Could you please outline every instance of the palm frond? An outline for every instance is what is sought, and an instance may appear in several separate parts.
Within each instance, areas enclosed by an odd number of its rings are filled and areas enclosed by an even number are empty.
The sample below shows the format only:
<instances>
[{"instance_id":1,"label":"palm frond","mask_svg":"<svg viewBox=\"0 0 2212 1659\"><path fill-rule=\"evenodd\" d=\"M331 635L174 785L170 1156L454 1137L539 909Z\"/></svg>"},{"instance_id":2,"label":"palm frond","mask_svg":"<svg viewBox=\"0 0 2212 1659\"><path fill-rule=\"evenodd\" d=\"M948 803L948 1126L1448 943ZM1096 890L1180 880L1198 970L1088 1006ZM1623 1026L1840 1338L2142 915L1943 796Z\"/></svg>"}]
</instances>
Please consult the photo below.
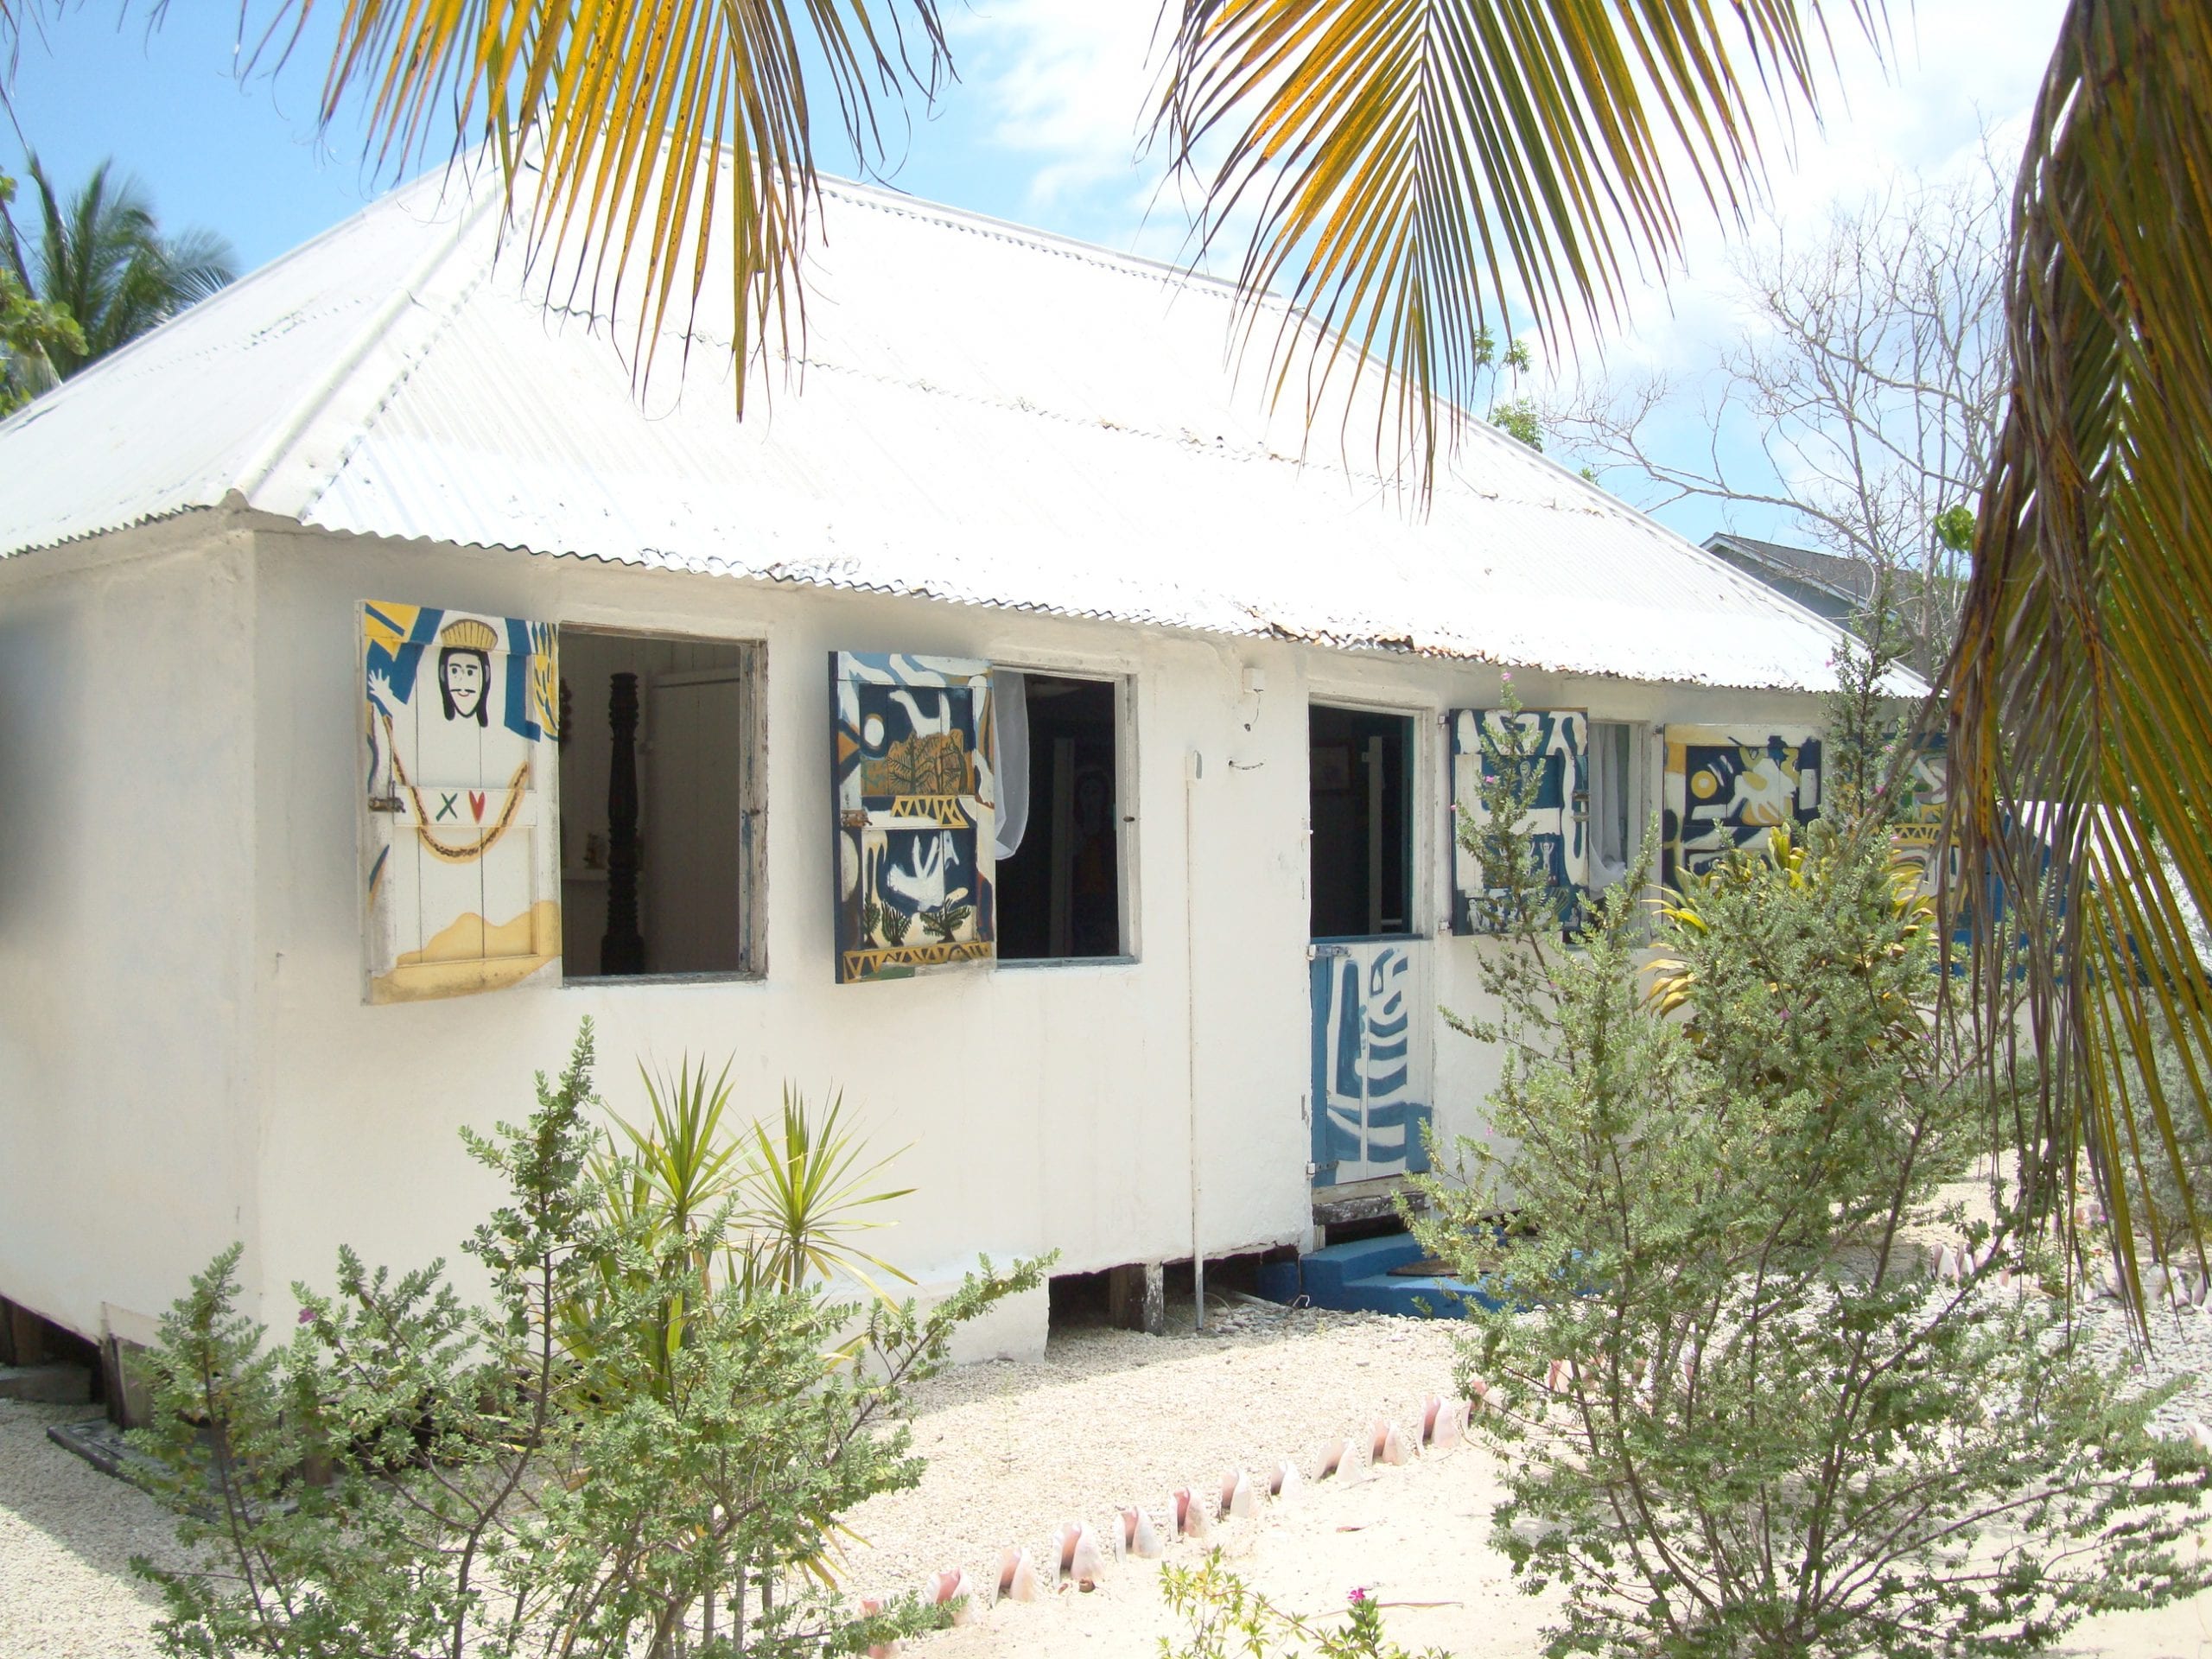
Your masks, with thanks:
<instances>
[{"instance_id":1,"label":"palm frond","mask_svg":"<svg viewBox=\"0 0 2212 1659\"><path fill-rule=\"evenodd\" d=\"M935 0L346 0L321 97L326 124L356 95L364 103L378 162L404 168L448 128L489 139L503 169L510 208L526 208L533 256L572 254L575 277L613 292L627 281L639 289L630 327L633 374L649 376L664 327L676 316L688 327L708 282L718 215L727 214L727 266L741 365L772 336L787 351L804 309L796 277L817 203L813 88L828 87L839 124L864 163L883 150L875 100L912 88L930 99L950 68ZM259 49L281 58L294 49L319 0L281 0ZM748 376L735 376L741 413ZM728 145L728 167L719 166L715 145Z\"/></svg>"},{"instance_id":2,"label":"palm frond","mask_svg":"<svg viewBox=\"0 0 2212 1659\"><path fill-rule=\"evenodd\" d=\"M2191 1227L2205 1200L2183 1173L2175 1113L2212 1113L2212 983L2191 925L2212 912L2212 15L2196 0L2074 0L2033 113L2017 197L2008 310L2016 384L1983 505L1961 636L1947 674L1954 831L1961 860L1964 909L1975 919L1975 1009L1992 1033L2024 1028L2042 1063L2031 1101L2011 1128L2044 1200L2059 1201L2077 1158L2085 1158L2112 1218L2113 1242L2133 1281L2137 1223L2158 1235L2144 1171L2152 1158L2173 1166ZM2162 1084L2153 1051L2168 1045L2182 1060Z\"/></svg>"},{"instance_id":3,"label":"palm frond","mask_svg":"<svg viewBox=\"0 0 2212 1659\"><path fill-rule=\"evenodd\" d=\"M1237 272L1248 343L1267 293L1281 285L1288 303L1274 330L1271 395L1279 399L1309 352L1306 414L1313 419L1333 377L1387 369L1394 383L1376 418L1378 456L1427 480L1440 440L1455 435L1474 388L1491 315L1529 314L1548 342L1620 307L1632 264L1662 264L1680 247L1682 223L1670 168L1721 214L1739 218L1757 191L1762 165L1753 119L1770 101L1815 103L1819 56L1826 43L1822 0L1745 0L1732 30L1704 0L1180 0L1180 20L1154 125L1176 165L1210 175L1201 239L1210 243L1249 217L1255 226ZM1879 41L1884 0L1849 0L1855 20Z\"/></svg>"}]
</instances>

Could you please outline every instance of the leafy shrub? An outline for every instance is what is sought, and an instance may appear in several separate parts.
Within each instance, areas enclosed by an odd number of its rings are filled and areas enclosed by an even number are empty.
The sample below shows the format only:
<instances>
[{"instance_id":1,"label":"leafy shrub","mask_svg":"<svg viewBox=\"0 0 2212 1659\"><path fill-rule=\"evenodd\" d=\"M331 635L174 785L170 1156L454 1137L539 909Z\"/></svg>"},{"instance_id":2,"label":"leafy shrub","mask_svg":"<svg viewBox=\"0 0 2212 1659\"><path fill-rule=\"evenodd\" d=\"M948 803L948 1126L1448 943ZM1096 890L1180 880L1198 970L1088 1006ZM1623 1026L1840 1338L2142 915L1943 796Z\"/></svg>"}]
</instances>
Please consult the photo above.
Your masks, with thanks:
<instances>
[{"instance_id":1,"label":"leafy shrub","mask_svg":"<svg viewBox=\"0 0 2212 1659\"><path fill-rule=\"evenodd\" d=\"M785 1655L854 1650L926 1627L938 1614L909 1602L857 1621L791 1572L819 1560L837 1517L875 1493L912 1486L923 1469L896 1417L906 1389L944 1363L950 1332L1001 1299L1040 1283L1044 1262L981 1270L927 1316L880 1299L865 1311L777 1274L712 1276L701 1267L741 1251L727 1199L694 1181L683 1225L667 1225L668 1190L645 1149L612 1160L589 1121L593 1046L588 1021L557 1083L537 1078L537 1106L525 1124L466 1138L471 1155L505 1179L510 1195L465 1247L489 1273L491 1301L466 1306L436 1264L397 1276L341 1251L334 1293L295 1287L303 1312L287 1347L237 1311L236 1246L194 1280L145 1359L154 1421L136 1440L161 1463L186 1541L205 1547L205 1566L185 1571L136 1564L164 1593L163 1648L198 1656Z\"/></svg>"},{"instance_id":2,"label":"leafy shrub","mask_svg":"<svg viewBox=\"0 0 2212 1659\"><path fill-rule=\"evenodd\" d=\"M1503 1309L1471 1308L1464 1380L1487 1404L1475 1421L1510 1463L1493 1536L1527 1589L1564 1588L1566 1613L1548 1651L1709 1656L2010 1654L2037 1649L2088 1612L2153 1604L2202 1588L2209 1574L2174 1553L2212 1472L2196 1451L2152 1436L2148 1417L2171 1389L2130 1396L2125 1378L2094 1363L2061 1307L2034 1287L2044 1247L2011 1215L1992 1230L1940 1205L1936 1185L1974 1134L1976 1103L1934 1023L1936 929L1881 833L1826 824L1733 856L1672 898L1656 920L1656 971L1646 971L1640 900L1651 856L1600 905L1574 951L1534 927L1484 957L1484 977L1503 1014L1465 1027L1504 1044L1507 1059L1490 1117L1506 1152L1462 1142L1456 1167L1426 1180L1422 1242L1501 1292ZM1930 1283L1908 1230L1931 1223L1973 1240L1978 1264L1958 1286ZM1505 1208L1524 1224L1504 1241L1484 1221Z\"/></svg>"}]
</instances>

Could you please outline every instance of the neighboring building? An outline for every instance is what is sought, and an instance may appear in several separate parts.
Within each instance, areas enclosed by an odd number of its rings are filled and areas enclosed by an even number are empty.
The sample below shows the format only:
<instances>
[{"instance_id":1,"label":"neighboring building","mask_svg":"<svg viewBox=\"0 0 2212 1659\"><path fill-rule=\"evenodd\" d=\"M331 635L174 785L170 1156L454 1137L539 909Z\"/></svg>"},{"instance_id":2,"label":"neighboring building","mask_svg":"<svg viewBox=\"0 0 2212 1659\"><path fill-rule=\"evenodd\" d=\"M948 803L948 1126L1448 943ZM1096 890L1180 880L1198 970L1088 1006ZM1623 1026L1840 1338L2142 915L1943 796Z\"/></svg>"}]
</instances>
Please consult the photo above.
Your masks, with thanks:
<instances>
[{"instance_id":1,"label":"neighboring building","mask_svg":"<svg viewBox=\"0 0 2212 1659\"><path fill-rule=\"evenodd\" d=\"M1872 601L1877 572L1872 562L1724 532L1709 535L1703 545L1707 550L1841 627L1850 627Z\"/></svg>"},{"instance_id":2,"label":"neighboring building","mask_svg":"<svg viewBox=\"0 0 2212 1659\"><path fill-rule=\"evenodd\" d=\"M0 1294L86 1337L143 1340L190 1272L238 1238L251 1311L286 1325L294 1280L325 1281L341 1241L394 1265L451 1254L492 1193L454 1131L520 1116L588 1014L611 1104L634 1107L638 1064L734 1053L743 1106L769 1110L784 1080L844 1096L915 1192L884 1250L938 1290L974 1258L1058 1248L1063 1274L1309 1243L1317 1205L1373 1192L1418 1155L1418 1125L1474 1135L1498 1063L1433 1012L1477 1008L1480 880L1453 849L1451 811L1507 667L1554 763L1541 820L1562 881L1605 880L1653 809L1666 809L1670 857L1694 861L1816 804L1831 627L1479 421L1427 513L1337 448L1376 429L1374 406L1266 416L1224 359L1230 294L1162 267L859 187L830 186L798 361L734 420L726 296L710 282L681 394L668 370L640 397L626 359L639 293L559 284L503 244L497 193L432 180L407 188L185 315L0 425ZM1034 1351L1047 1322L1041 1293L976 1338L984 1350Z\"/></svg>"}]
</instances>

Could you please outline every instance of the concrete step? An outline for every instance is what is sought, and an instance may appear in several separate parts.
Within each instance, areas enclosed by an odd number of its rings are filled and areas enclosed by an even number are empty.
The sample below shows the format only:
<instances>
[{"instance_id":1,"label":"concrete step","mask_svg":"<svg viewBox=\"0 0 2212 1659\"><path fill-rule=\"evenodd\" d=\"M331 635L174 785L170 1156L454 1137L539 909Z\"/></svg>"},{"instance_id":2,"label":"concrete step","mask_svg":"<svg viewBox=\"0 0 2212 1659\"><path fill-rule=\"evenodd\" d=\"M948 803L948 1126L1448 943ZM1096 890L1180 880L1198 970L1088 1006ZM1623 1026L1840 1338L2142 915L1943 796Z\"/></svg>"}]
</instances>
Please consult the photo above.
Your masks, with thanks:
<instances>
[{"instance_id":1,"label":"concrete step","mask_svg":"<svg viewBox=\"0 0 2212 1659\"><path fill-rule=\"evenodd\" d=\"M0 1366L0 1399L41 1403L82 1405L92 1400L92 1374L88 1367L56 1363L22 1366Z\"/></svg>"},{"instance_id":2,"label":"concrete step","mask_svg":"<svg viewBox=\"0 0 2212 1659\"><path fill-rule=\"evenodd\" d=\"M1266 1263L1259 1273L1262 1295L1287 1303L1303 1294L1314 1306L1346 1311L1369 1311L1406 1317L1462 1318L1464 1300L1494 1308L1503 1305L1483 1286L1449 1277L1395 1275L1391 1270L1420 1261L1425 1253L1416 1239L1398 1233L1329 1246L1292 1262Z\"/></svg>"},{"instance_id":3,"label":"concrete step","mask_svg":"<svg viewBox=\"0 0 2212 1659\"><path fill-rule=\"evenodd\" d=\"M1300 1258L1301 1289L1321 1306L1338 1306L1327 1298L1354 1280L1387 1274L1389 1269L1419 1261L1424 1254L1420 1243L1409 1235L1401 1233L1362 1239L1325 1247Z\"/></svg>"}]
</instances>

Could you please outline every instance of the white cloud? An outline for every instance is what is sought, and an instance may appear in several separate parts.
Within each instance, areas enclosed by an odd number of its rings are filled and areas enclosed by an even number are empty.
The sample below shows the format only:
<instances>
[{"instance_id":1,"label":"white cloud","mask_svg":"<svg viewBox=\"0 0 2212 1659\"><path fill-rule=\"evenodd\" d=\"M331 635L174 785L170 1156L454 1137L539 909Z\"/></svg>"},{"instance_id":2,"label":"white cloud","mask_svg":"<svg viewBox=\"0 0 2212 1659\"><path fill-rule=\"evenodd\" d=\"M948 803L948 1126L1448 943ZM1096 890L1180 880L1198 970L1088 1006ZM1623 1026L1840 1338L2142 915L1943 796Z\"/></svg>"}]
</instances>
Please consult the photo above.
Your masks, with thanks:
<instances>
[{"instance_id":1,"label":"white cloud","mask_svg":"<svg viewBox=\"0 0 2212 1659\"><path fill-rule=\"evenodd\" d=\"M1160 198L1162 168L1157 156L1138 159L1158 86L1162 11L1156 0L978 0L946 14L966 86L959 92L986 113L978 137L1027 173L1020 196L1026 215L1049 228L1160 253L1182 250L1189 207L1173 193ZM1839 3L1829 5L1836 58L1825 126L1799 117L1793 131L1775 124L1766 135L1774 197L1785 218L1876 185L1896 170L1936 170L1974 147L1983 125L2024 113L2051 48L2063 0L1892 0L1890 49L1878 56ZM1680 270L1640 292L1617 346L1638 354L1670 346L1724 279L1732 228L1716 224L1686 180L1682 205L1686 230Z\"/></svg>"}]
</instances>

